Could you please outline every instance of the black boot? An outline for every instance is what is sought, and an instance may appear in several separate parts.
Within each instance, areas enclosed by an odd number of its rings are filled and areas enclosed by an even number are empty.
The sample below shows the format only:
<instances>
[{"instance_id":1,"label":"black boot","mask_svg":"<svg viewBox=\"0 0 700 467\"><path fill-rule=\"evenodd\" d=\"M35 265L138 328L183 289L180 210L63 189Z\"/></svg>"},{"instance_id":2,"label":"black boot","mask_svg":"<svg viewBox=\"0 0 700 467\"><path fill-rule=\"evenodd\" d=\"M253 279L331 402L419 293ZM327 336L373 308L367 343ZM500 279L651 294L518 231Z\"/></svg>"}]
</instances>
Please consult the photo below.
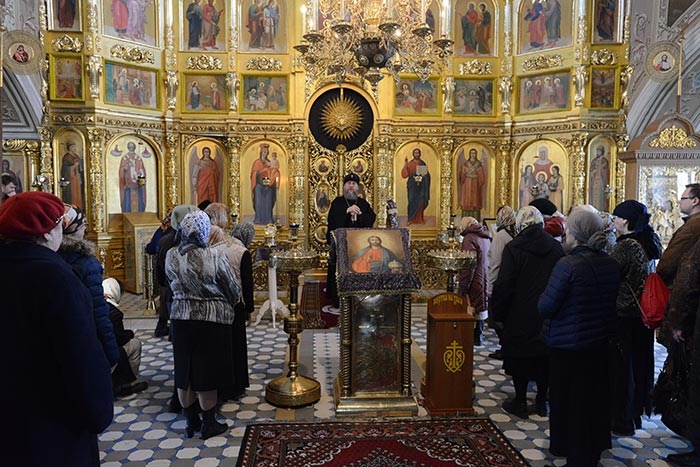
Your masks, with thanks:
<instances>
[{"instance_id":1,"label":"black boot","mask_svg":"<svg viewBox=\"0 0 700 467\"><path fill-rule=\"evenodd\" d=\"M196 402L188 407L184 408L184 412L187 418L186 434L188 438L192 438L196 432L202 430L202 421L199 416L198 411L197 403Z\"/></svg>"},{"instance_id":2,"label":"black boot","mask_svg":"<svg viewBox=\"0 0 700 467\"><path fill-rule=\"evenodd\" d=\"M201 431L201 438L205 440L212 437L223 433L228 430L228 425L225 423L221 423L216 420L215 415L216 410L217 409L213 408L209 410L202 412L203 421L203 425Z\"/></svg>"}]
</instances>

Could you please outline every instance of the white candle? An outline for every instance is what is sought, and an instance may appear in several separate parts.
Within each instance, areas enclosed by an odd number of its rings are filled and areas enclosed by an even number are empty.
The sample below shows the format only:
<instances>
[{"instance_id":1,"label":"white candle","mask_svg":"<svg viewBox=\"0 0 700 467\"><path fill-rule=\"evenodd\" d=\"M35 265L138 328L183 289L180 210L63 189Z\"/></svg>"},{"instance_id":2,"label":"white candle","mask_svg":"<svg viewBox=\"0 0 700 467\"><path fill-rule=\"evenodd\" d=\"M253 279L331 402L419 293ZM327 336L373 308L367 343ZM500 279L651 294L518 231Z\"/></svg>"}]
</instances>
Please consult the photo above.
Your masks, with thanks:
<instances>
[{"instance_id":1,"label":"white candle","mask_svg":"<svg viewBox=\"0 0 700 467\"><path fill-rule=\"evenodd\" d=\"M302 5L301 8L302 28L302 37L307 34L307 9L306 5Z\"/></svg>"},{"instance_id":2,"label":"white candle","mask_svg":"<svg viewBox=\"0 0 700 467\"><path fill-rule=\"evenodd\" d=\"M426 0L421 0L421 8L420 15L421 21L422 23L426 23Z\"/></svg>"},{"instance_id":3,"label":"white candle","mask_svg":"<svg viewBox=\"0 0 700 467\"><path fill-rule=\"evenodd\" d=\"M339 16L340 16L339 20L341 21L345 21L345 4L344 0L340 0Z\"/></svg>"},{"instance_id":4,"label":"white candle","mask_svg":"<svg viewBox=\"0 0 700 467\"><path fill-rule=\"evenodd\" d=\"M452 18L451 9L451 5L450 0L443 0L444 12L443 20L444 24L444 36L449 39L451 36Z\"/></svg>"},{"instance_id":5,"label":"white candle","mask_svg":"<svg viewBox=\"0 0 700 467\"><path fill-rule=\"evenodd\" d=\"M387 0L386 3L386 16L388 20L394 19L393 18L393 0Z\"/></svg>"}]
</instances>

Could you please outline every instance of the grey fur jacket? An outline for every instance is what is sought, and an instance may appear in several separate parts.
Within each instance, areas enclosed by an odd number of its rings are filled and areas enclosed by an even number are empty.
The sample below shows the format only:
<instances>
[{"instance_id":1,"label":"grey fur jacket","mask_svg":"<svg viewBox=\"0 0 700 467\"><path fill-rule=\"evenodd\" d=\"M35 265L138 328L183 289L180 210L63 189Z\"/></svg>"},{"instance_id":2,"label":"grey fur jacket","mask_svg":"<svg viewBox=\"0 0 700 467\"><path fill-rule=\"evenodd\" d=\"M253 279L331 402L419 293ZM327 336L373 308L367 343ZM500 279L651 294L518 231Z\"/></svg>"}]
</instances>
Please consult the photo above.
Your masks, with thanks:
<instances>
[{"instance_id":1,"label":"grey fur jacket","mask_svg":"<svg viewBox=\"0 0 700 467\"><path fill-rule=\"evenodd\" d=\"M241 295L241 288L239 283L235 278L232 266L224 253L218 250L210 248L195 248L182 255L177 247L168 250L166 261L166 273L173 295L173 301L171 319L205 321L223 324L232 324L234 317L234 307L239 302Z\"/></svg>"}]
</instances>

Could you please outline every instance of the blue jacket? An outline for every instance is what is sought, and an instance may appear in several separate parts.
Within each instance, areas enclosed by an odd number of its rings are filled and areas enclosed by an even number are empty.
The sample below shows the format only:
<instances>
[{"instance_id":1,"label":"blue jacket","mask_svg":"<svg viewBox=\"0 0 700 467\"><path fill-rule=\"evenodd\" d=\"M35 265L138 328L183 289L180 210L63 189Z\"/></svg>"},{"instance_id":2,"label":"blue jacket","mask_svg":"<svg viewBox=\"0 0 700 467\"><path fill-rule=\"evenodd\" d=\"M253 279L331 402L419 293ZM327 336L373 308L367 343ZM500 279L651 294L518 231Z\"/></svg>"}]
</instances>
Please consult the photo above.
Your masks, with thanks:
<instances>
[{"instance_id":1,"label":"blue jacket","mask_svg":"<svg viewBox=\"0 0 700 467\"><path fill-rule=\"evenodd\" d=\"M88 289L92 298L95 323L97 327L97 332L105 354L111 366L117 365L119 359L119 349L109 316L110 309L104 297L104 291L102 285L103 268L95 256L95 244L85 239L77 241L65 237L58 252L77 274L83 283Z\"/></svg>"},{"instance_id":2,"label":"blue jacket","mask_svg":"<svg viewBox=\"0 0 700 467\"><path fill-rule=\"evenodd\" d=\"M0 385L0 397L4 402L3 415L10 423L0 443L3 447L2 464L35 467L96 467L100 464L97 437L111 422L113 414L113 399L110 369L97 336L89 292L76 275L60 256L46 247L26 242L0 242L0 270L5 271L0 282L3 316L3 337L0 341L0 352L3 356L2 372L4 384Z\"/></svg>"},{"instance_id":3,"label":"blue jacket","mask_svg":"<svg viewBox=\"0 0 700 467\"><path fill-rule=\"evenodd\" d=\"M595 251L584 245L575 247L571 254L559 260L555 266L547 286L539 299L538 308L544 320L543 332L546 344L551 348L574 350L588 349L605 345L612 333L616 314L616 302L620 279L619 267L616 261L604 253Z\"/></svg>"}]
</instances>

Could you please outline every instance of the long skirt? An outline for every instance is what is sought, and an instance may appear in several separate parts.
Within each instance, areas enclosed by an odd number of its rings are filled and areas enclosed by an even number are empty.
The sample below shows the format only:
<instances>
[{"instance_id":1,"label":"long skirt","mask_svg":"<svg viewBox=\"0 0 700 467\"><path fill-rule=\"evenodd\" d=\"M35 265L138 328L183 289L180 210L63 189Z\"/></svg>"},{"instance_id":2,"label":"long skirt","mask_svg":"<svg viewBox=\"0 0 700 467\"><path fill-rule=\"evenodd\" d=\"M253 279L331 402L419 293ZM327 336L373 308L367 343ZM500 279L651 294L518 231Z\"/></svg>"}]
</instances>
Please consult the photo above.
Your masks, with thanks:
<instances>
[{"instance_id":1,"label":"long skirt","mask_svg":"<svg viewBox=\"0 0 700 467\"><path fill-rule=\"evenodd\" d=\"M232 379L221 388L219 396L220 400L226 400L235 399L241 396L249 386L248 356L247 352L246 313L243 304L239 303L236 307L234 320L231 327L232 335Z\"/></svg>"},{"instance_id":2,"label":"long skirt","mask_svg":"<svg viewBox=\"0 0 700 467\"><path fill-rule=\"evenodd\" d=\"M231 325L203 321L181 320L172 320L174 360L175 366L175 386L179 389L185 389L190 388L194 391L204 391L217 390L233 379L233 369L232 357L233 353Z\"/></svg>"},{"instance_id":3,"label":"long skirt","mask_svg":"<svg viewBox=\"0 0 700 467\"><path fill-rule=\"evenodd\" d=\"M611 448L609 395L608 349L606 345L595 348L582 350L550 349L550 451L554 456L567 457L567 467L595 467L603 450Z\"/></svg>"}]
</instances>

